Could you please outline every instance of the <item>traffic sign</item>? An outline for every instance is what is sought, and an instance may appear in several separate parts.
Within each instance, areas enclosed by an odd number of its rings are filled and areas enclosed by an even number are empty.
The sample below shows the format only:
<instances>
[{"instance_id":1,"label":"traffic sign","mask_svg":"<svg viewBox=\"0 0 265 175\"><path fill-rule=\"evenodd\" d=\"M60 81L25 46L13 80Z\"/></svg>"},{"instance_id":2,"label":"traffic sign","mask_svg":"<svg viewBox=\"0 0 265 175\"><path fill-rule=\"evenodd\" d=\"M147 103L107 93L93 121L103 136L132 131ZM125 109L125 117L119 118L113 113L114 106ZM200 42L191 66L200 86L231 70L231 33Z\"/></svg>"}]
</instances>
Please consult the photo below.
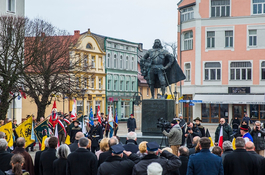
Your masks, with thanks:
<instances>
[{"instance_id":1,"label":"traffic sign","mask_svg":"<svg viewBox=\"0 0 265 175\"><path fill-rule=\"evenodd\" d=\"M180 103L186 102L187 103L191 102L189 101L191 100L179 100Z\"/></svg>"},{"instance_id":2,"label":"traffic sign","mask_svg":"<svg viewBox=\"0 0 265 175\"><path fill-rule=\"evenodd\" d=\"M202 103L202 100L190 100L190 102L195 103Z\"/></svg>"}]
</instances>

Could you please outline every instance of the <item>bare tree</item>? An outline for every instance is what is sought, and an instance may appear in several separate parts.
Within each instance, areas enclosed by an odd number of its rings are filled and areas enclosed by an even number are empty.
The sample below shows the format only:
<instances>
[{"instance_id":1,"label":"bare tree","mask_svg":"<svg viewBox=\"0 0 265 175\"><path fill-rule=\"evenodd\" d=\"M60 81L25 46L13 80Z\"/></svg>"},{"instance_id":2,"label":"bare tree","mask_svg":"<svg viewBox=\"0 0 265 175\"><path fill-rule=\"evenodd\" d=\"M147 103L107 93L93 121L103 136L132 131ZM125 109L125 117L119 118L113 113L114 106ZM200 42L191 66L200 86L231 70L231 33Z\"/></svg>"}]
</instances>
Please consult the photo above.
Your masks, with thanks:
<instances>
[{"instance_id":1,"label":"bare tree","mask_svg":"<svg viewBox=\"0 0 265 175\"><path fill-rule=\"evenodd\" d=\"M30 61L27 63L24 62L24 46L25 26L27 26L29 20L27 18L10 16L0 16L0 119L5 119L10 104L13 99L17 97L19 90L20 86L21 86L18 82L23 72L28 66L30 63Z\"/></svg>"},{"instance_id":2,"label":"bare tree","mask_svg":"<svg viewBox=\"0 0 265 175\"><path fill-rule=\"evenodd\" d=\"M72 46L76 43L77 39L69 35L66 31L60 30L44 20L36 19L30 22L30 28L27 28L27 35L25 39L25 49L26 63L28 60L31 64L24 73L22 82L25 88L26 94L32 98L35 102L38 108L37 117L38 120L45 115L46 106L50 105L54 94L72 94L76 92L76 85L77 85L75 77L78 72L78 67L81 64L80 59L70 59L70 53Z\"/></svg>"},{"instance_id":3,"label":"bare tree","mask_svg":"<svg viewBox=\"0 0 265 175\"><path fill-rule=\"evenodd\" d=\"M176 60L177 56L177 43L175 42L171 43L163 42L163 45L164 49L165 49L172 53L172 54L175 58Z\"/></svg>"}]
</instances>

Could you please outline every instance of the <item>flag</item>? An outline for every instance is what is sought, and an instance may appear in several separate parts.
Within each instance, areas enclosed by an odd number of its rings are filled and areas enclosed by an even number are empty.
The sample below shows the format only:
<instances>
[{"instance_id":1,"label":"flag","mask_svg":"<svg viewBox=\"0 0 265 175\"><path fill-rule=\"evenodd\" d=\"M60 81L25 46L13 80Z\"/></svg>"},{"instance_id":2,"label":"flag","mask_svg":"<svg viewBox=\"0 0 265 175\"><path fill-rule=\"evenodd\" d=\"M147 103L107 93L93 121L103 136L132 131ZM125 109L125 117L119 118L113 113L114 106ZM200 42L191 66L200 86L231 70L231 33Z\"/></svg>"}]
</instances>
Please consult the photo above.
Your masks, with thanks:
<instances>
[{"instance_id":1,"label":"flag","mask_svg":"<svg viewBox=\"0 0 265 175\"><path fill-rule=\"evenodd\" d=\"M24 99L26 99L26 95L24 91L21 89L19 91L21 95Z\"/></svg>"},{"instance_id":2,"label":"flag","mask_svg":"<svg viewBox=\"0 0 265 175\"><path fill-rule=\"evenodd\" d=\"M74 98L74 102L72 108L71 114L71 118L72 120L76 120L76 115L77 117L76 110L76 101Z\"/></svg>"},{"instance_id":3,"label":"flag","mask_svg":"<svg viewBox=\"0 0 265 175\"><path fill-rule=\"evenodd\" d=\"M211 147L215 145L214 144L210 135L208 128L207 127L206 133L206 137L210 139L211 143L210 147L211 145Z\"/></svg>"},{"instance_id":4,"label":"flag","mask_svg":"<svg viewBox=\"0 0 265 175\"><path fill-rule=\"evenodd\" d=\"M101 120L100 111L100 106L98 106L97 113L97 117L100 124L101 124Z\"/></svg>"},{"instance_id":5,"label":"flag","mask_svg":"<svg viewBox=\"0 0 265 175\"><path fill-rule=\"evenodd\" d=\"M118 116L117 109L116 107L115 114L115 122L118 126Z\"/></svg>"},{"instance_id":6,"label":"flag","mask_svg":"<svg viewBox=\"0 0 265 175\"><path fill-rule=\"evenodd\" d=\"M92 105L90 109L89 119L89 123L92 127L94 125L93 118L93 114Z\"/></svg>"},{"instance_id":7,"label":"flag","mask_svg":"<svg viewBox=\"0 0 265 175\"><path fill-rule=\"evenodd\" d=\"M43 136L45 137L42 137L41 147L41 151L45 150L46 144L45 146L45 141L47 137L47 135Z\"/></svg>"},{"instance_id":8,"label":"flag","mask_svg":"<svg viewBox=\"0 0 265 175\"><path fill-rule=\"evenodd\" d=\"M56 101L54 101L53 107L51 113L49 121L52 125L54 129L55 126L58 122L57 110L56 105Z\"/></svg>"},{"instance_id":9,"label":"flag","mask_svg":"<svg viewBox=\"0 0 265 175\"><path fill-rule=\"evenodd\" d=\"M10 122L0 127L0 131L5 133L6 137L6 141L7 141L9 147L12 147L13 145L13 135L12 122Z\"/></svg>"},{"instance_id":10,"label":"flag","mask_svg":"<svg viewBox=\"0 0 265 175\"><path fill-rule=\"evenodd\" d=\"M42 146L43 144L45 149L45 145L43 141L47 138L48 137L50 136L49 128L48 123L48 119L45 120L37 126L34 130L34 132L39 142L42 143ZM43 137L47 137L45 138Z\"/></svg>"},{"instance_id":11,"label":"flag","mask_svg":"<svg viewBox=\"0 0 265 175\"><path fill-rule=\"evenodd\" d=\"M79 123L80 121L80 126L82 129L82 133L86 134L87 133L86 126L86 122L85 117L83 114L82 116L78 118Z\"/></svg>"},{"instance_id":12,"label":"flag","mask_svg":"<svg viewBox=\"0 0 265 175\"><path fill-rule=\"evenodd\" d=\"M220 131L219 135L218 146L222 148L223 142L223 127L222 125Z\"/></svg>"},{"instance_id":13,"label":"flag","mask_svg":"<svg viewBox=\"0 0 265 175\"><path fill-rule=\"evenodd\" d=\"M32 139L34 136L32 132L32 127L33 123L32 116L30 117L17 127L15 130L19 138L20 137L24 137L25 141L26 141L25 146L25 148L29 146L31 144L35 142L35 138L34 140Z\"/></svg>"},{"instance_id":14,"label":"flag","mask_svg":"<svg viewBox=\"0 0 265 175\"><path fill-rule=\"evenodd\" d=\"M109 112L109 117L107 118L109 118L108 122L111 127L113 128L113 119L111 107L110 105Z\"/></svg>"},{"instance_id":15,"label":"flag","mask_svg":"<svg viewBox=\"0 0 265 175\"><path fill-rule=\"evenodd\" d=\"M57 147L61 146L60 145L58 131L58 123L55 127L55 132L54 137L57 137L58 139Z\"/></svg>"},{"instance_id":16,"label":"flag","mask_svg":"<svg viewBox=\"0 0 265 175\"><path fill-rule=\"evenodd\" d=\"M65 144L70 145L71 144L70 140L70 136L67 134L65 142Z\"/></svg>"},{"instance_id":17,"label":"flag","mask_svg":"<svg viewBox=\"0 0 265 175\"><path fill-rule=\"evenodd\" d=\"M236 138L233 138L232 145L232 146L235 151L236 147L235 144Z\"/></svg>"}]
</instances>

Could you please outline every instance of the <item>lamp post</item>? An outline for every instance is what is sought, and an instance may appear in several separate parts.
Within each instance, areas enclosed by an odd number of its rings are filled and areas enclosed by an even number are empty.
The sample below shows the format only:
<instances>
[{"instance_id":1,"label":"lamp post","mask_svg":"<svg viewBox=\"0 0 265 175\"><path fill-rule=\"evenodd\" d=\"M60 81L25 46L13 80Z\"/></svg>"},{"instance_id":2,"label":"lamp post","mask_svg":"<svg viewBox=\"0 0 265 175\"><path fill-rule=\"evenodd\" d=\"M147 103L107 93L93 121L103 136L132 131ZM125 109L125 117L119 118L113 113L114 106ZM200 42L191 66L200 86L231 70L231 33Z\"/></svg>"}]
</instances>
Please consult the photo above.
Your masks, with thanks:
<instances>
[{"instance_id":1,"label":"lamp post","mask_svg":"<svg viewBox=\"0 0 265 175\"><path fill-rule=\"evenodd\" d=\"M86 93L86 90L84 88L81 90L81 94L83 101L83 116L84 114L84 97Z\"/></svg>"}]
</instances>

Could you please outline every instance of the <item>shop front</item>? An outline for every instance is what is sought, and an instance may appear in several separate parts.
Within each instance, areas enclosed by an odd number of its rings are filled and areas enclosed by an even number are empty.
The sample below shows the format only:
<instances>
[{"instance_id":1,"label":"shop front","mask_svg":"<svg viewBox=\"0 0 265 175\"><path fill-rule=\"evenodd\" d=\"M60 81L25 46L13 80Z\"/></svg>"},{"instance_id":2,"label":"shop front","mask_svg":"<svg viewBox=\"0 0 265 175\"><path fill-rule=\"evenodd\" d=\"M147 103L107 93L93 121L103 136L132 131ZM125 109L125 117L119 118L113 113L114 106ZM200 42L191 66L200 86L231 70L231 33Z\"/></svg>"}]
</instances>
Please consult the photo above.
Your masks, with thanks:
<instances>
[{"instance_id":1,"label":"shop front","mask_svg":"<svg viewBox=\"0 0 265 175\"><path fill-rule=\"evenodd\" d=\"M127 120L133 112L133 99L131 98L125 97L127 98L115 97L109 97L108 100L108 112L109 111L110 106L112 108L113 116L115 116L117 112L118 116L118 120ZM108 113L107 111L107 115Z\"/></svg>"}]
</instances>

